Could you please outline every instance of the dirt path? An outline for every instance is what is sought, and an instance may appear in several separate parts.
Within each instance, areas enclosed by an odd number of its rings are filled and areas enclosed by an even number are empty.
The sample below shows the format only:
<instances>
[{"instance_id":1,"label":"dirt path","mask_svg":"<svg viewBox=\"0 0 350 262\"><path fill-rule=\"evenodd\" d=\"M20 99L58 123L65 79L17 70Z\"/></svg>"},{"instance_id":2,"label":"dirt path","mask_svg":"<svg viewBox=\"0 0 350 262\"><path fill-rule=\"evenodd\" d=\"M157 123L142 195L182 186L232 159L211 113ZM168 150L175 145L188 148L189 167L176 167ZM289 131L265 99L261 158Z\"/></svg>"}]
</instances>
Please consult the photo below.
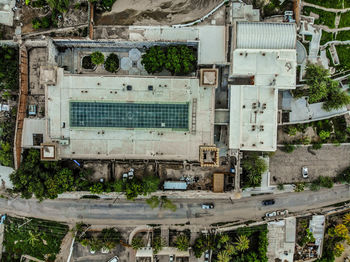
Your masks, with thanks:
<instances>
[{"instance_id":1,"label":"dirt path","mask_svg":"<svg viewBox=\"0 0 350 262\"><path fill-rule=\"evenodd\" d=\"M175 0L171 1L167 0L117 0L114 5L111 12L96 16L96 24L101 25L169 25L189 22L197 19L205 15L223 1L219 0Z\"/></svg>"}]
</instances>

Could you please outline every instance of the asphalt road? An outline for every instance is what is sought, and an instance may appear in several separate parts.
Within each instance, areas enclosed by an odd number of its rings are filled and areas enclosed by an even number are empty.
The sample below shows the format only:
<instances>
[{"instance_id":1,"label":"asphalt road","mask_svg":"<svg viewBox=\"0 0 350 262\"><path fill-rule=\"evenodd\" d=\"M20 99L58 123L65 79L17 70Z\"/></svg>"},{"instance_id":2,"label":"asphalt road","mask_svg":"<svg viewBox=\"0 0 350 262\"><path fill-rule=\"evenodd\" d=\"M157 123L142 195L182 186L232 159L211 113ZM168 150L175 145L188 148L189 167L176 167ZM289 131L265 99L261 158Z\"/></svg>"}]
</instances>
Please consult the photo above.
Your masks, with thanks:
<instances>
[{"instance_id":1,"label":"asphalt road","mask_svg":"<svg viewBox=\"0 0 350 262\"><path fill-rule=\"evenodd\" d=\"M224 200L182 199L173 200L177 207L177 212L166 211L157 209L152 209L143 201L122 201L113 203L111 200L47 200L40 202L32 199L28 200L19 198L8 200L4 198L0 199L0 213L14 214L24 216L34 217L59 221L70 223L81 221L92 224L110 225L117 224L137 225L148 224L182 224L188 222L192 224L204 225L208 225L219 222L245 221L260 219L266 212L282 209L287 209L293 213L304 213L308 210L320 211L322 207L330 205L339 202L350 200L350 193L348 185L338 185L331 189L323 189L317 192L307 191L296 193L289 193L245 198L231 201L230 199ZM203 210L200 205L205 202L214 202L215 208L211 210ZM275 205L269 206L262 206L261 200L275 198Z\"/></svg>"}]
</instances>

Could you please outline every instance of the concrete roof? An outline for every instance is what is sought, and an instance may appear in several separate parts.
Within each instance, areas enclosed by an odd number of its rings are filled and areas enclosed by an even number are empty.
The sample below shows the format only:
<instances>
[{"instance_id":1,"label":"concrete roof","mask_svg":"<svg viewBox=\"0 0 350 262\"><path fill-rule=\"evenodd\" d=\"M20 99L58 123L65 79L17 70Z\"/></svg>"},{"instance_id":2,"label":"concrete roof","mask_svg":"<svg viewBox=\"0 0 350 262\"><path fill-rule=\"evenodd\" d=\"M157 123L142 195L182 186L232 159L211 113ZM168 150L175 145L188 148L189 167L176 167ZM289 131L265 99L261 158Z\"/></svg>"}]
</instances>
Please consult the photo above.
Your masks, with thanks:
<instances>
[{"instance_id":1,"label":"concrete roof","mask_svg":"<svg viewBox=\"0 0 350 262\"><path fill-rule=\"evenodd\" d=\"M44 138L46 135L46 120L44 119L33 119L25 118L24 121L22 137L22 147L33 147L33 134L43 134Z\"/></svg>"},{"instance_id":2,"label":"concrete roof","mask_svg":"<svg viewBox=\"0 0 350 262\"><path fill-rule=\"evenodd\" d=\"M232 76L255 76L254 85L259 86L268 86L275 87L279 89L295 89L296 81L296 50L270 50L248 49L236 49L233 54L233 58L231 72Z\"/></svg>"},{"instance_id":3,"label":"concrete roof","mask_svg":"<svg viewBox=\"0 0 350 262\"><path fill-rule=\"evenodd\" d=\"M239 78L243 77L248 78L252 77L253 81L250 85L230 85L230 117L229 148L234 149L264 151L275 151L277 147L278 102L278 89L294 89L296 84L296 50L270 50L248 49L235 49L233 55L231 78Z\"/></svg>"},{"instance_id":4,"label":"concrete roof","mask_svg":"<svg viewBox=\"0 0 350 262\"><path fill-rule=\"evenodd\" d=\"M11 9L15 6L16 0L0 0L0 24L5 24L3 25L11 26L13 25L13 21L14 13Z\"/></svg>"},{"instance_id":5,"label":"concrete roof","mask_svg":"<svg viewBox=\"0 0 350 262\"><path fill-rule=\"evenodd\" d=\"M256 151L275 151L277 144L277 109L278 105L277 101L278 95L278 90L275 88L251 86L230 86L230 125L229 148L232 149L251 150ZM266 104L266 109L261 109L263 104ZM257 103L256 108L254 108L253 103ZM257 106L260 101L260 108ZM263 126L263 130L259 127Z\"/></svg>"},{"instance_id":6,"label":"concrete roof","mask_svg":"<svg viewBox=\"0 0 350 262\"><path fill-rule=\"evenodd\" d=\"M317 249L318 255L321 255L321 251L323 239L324 239L325 223L325 216L323 215L314 215L310 221L309 228L311 232L312 232L315 239L315 244L318 245L318 251Z\"/></svg>"},{"instance_id":7,"label":"concrete roof","mask_svg":"<svg viewBox=\"0 0 350 262\"><path fill-rule=\"evenodd\" d=\"M283 261L290 262L294 261L293 260L295 245L296 223L296 217L291 217L275 222L268 222L268 247L267 254L269 261L274 261L277 257Z\"/></svg>"},{"instance_id":8,"label":"concrete roof","mask_svg":"<svg viewBox=\"0 0 350 262\"><path fill-rule=\"evenodd\" d=\"M5 187L5 188L9 188L11 189L13 188L13 184L10 178L10 174L14 172L14 169L10 167L2 166L0 164L0 188L3 184Z\"/></svg>"},{"instance_id":9,"label":"concrete roof","mask_svg":"<svg viewBox=\"0 0 350 262\"><path fill-rule=\"evenodd\" d=\"M213 144L214 100L214 88L199 88L199 82L198 78L154 77L137 77L73 75L63 75L63 69L58 69L56 86L47 86L46 103L47 123L49 139L45 142L60 141L68 145L59 145L59 158L107 159L153 159L176 160L186 160L199 161L199 146L205 144ZM175 131L167 129L134 129L112 128L69 128L69 101L83 101L125 102L164 103L188 102L190 106L190 112L189 121L190 131ZM196 107L195 133L189 132L193 129L192 122L192 107ZM133 85L132 91L126 91L125 85ZM148 90L148 85L153 85L153 92ZM66 126L63 128L63 121Z\"/></svg>"},{"instance_id":10,"label":"concrete roof","mask_svg":"<svg viewBox=\"0 0 350 262\"><path fill-rule=\"evenodd\" d=\"M277 23L255 22L245 22L237 22L236 39L237 39L236 48L259 49L296 49L296 25L293 23Z\"/></svg>"},{"instance_id":11,"label":"concrete roof","mask_svg":"<svg viewBox=\"0 0 350 262\"><path fill-rule=\"evenodd\" d=\"M198 64L226 64L226 56L225 52L226 48L225 49L226 39L225 26L198 26L197 28L199 31L199 38L200 42L199 45Z\"/></svg>"}]
</instances>

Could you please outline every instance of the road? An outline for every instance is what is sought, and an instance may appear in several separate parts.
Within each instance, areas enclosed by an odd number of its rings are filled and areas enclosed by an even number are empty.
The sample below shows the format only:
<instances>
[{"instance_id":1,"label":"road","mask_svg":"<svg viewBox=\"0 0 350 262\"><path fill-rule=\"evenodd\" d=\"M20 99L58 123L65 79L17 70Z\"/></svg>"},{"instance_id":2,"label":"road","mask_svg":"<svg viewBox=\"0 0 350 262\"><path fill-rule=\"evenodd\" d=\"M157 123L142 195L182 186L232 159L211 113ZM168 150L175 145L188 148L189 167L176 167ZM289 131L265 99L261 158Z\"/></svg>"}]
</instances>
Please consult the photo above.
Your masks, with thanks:
<instances>
[{"instance_id":1,"label":"road","mask_svg":"<svg viewBox=\"0 0 350 262\"><path fill-rule=\"evenodd\" d=\"M219 200L209 201L215 203L215 208L211 210L202 210L201 203L208 202L202 199L178 199L173 201L177 206L177 211L173 212L156 209L152 210L144 201L124 201L113 203L113 200L47 200L40 202L32 199L28 200L18 198L9 200L2 198L0 200L0 212L3 213L34 217L59 221L70 223L81 221L92 224L108 225L121 224L133 225L152 224L182 224L188 222L199 225L209 225L214 223L223 222L242 221L255 220L261 218L266 212L281 209L287 209L293 213L304 213L308 210L313 209L318 212L324 207L339 202L350 200L349 185L337 185L331 189L322 189L318 192L306 191L298 193L289 193L251 197L233 201L229 200ZM261 200L274 198L276 202L274 206L262 206Z\"/></svg>"}]
</instances>

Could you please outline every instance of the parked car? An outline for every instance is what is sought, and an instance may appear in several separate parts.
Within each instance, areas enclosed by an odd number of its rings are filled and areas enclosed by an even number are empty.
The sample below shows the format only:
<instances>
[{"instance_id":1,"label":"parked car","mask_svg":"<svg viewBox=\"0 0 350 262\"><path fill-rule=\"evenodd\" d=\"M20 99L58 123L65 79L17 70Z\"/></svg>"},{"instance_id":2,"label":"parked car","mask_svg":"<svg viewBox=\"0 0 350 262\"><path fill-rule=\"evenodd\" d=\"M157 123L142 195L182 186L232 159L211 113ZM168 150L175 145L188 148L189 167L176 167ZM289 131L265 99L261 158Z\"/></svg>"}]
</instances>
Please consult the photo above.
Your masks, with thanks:
<instances>
[{"instance_id":1,"label":"parked car","mask_svg":"<svg viewBox=\"0 0 350 262\"><path fill-rule=\"evenodd\" d=\"M267 199L269 200L264 200L263 199L262 204L266 206L275 204L275 200L273 199Z\"/></svg>"},{"instance_id":2,"label":"parked car","mask_svg":"<svg viewBox=\"0 0 350 262\"><path fill-rule=\"evenodd\" d=\"M308 178L308 168L306 167L302 167L302 174L303 178Z\"/></svg>"},{"instance_id":3,"label":"parked car","mask_svg":"<svg viewBox=\"0 0 350 262\"><path fill-rule=\"evenodd\" d=\"M119 260L120 259L116 256L115 256L108 261L109 262L118 262Z\"/></svg>"},{"instance_id":4,"label":"parked car","mask_svg":"<svg viewBox=\"0 0 350 262\"><path fill-rule=\"evenodd\" d=\"M273 217L277 216L277 212L275 211L273 212L269 212L265 214L265 217L270 218L268 217Z\"/></svg>"},{"instance_id":5,"label":"parked car","mask_svg":"<svg viewBox=\"0 0 350 262\"><path fill-rule=\"evenodd\" d=\"M202 209L213 209L214 208L214 204L212 203L205 203L203 204L202 205Z\"/></svg>"},{"instance_id":6,"label":"parked car","mask_svg":"<svg viewBox=\"0 0 350 262\"><path fill-rule=\"evenodd\" d=\"M278 212L277 210L277 215L282 216L287 215L288 214L288 210L279 210Z\"/></svg>"},{"instance_id":7,"label":"parked car","mask_svg":"<svg viewBox=\"0 0 350 262\"><path fill-rule=\"evenodd\" d=\"M174 255L170 255L169 258L169 262L174 262Z\"/></svg>"},{"instance_id":8,"label":"parked car","mask_svg":"<svg viewBox=\"0 0 350 262\"><path fill-rule=\"evenodd\" d=\"M204 262L209 262L210 254L209 250L206 250L204 253Z\"/></svg>"}]
</instances>

